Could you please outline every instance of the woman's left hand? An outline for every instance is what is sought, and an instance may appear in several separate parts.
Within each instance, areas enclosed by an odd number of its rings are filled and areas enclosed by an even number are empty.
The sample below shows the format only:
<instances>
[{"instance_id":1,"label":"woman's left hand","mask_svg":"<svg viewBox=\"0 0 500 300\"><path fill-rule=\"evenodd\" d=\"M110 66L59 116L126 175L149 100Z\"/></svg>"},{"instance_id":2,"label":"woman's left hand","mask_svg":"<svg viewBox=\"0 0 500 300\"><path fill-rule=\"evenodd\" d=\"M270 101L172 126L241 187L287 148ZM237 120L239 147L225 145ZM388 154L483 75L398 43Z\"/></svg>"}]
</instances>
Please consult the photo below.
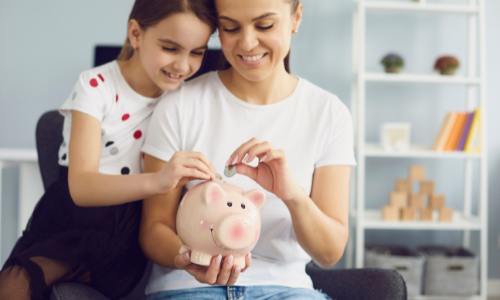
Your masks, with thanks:
<instances>
[{"instance_id":1,"label":"woman's left hand","mask_svg":"<svg viewBox=\"0 0 500 300\"><path fill-rule=\"evenodd\" d=\"M265 189L270 192L275 194L279 198L285 201L295 199L301 194L305 192L294 180L288 167L285 152L281 149L276 149L268 142L263 142L256 138L253 138L240 146L231 156L226 165L236 165L237 169L237 173L247 176L255 181ZM256 156L260 161L256 168L246 164L252 161Z\"/></svg>"}]
</instances>

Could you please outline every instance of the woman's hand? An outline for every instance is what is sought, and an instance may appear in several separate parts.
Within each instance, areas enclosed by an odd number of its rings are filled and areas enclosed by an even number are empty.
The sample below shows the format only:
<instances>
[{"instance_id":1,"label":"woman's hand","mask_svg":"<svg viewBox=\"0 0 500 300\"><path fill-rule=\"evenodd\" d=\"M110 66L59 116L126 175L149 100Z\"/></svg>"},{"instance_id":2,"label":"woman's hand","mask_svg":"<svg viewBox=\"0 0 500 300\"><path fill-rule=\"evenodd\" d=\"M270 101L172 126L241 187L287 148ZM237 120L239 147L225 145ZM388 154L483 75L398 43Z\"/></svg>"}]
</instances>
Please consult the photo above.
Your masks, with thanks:
<instances>
[{"instance_id":1,"label":"woman's hand","mask_svg":"<svg viewBox=\"0 0 500 300\"><path fill-rule=\"evenodd\" d=\"M238 267L233 267L233 256L228 256L223 259L221 255L212 258L210 265L208 267L195 264L190 261L190 250L176 256L174 261L177 268L185 270L190 274L195 277L196 280L201 283L213 285L224 285L231 286L235 284L238 278L240 273L245 271L251 264L251 258L250 253L245 257L246 267L242 270Z\"/></svg>"},{"instance_id":2,"label":"woman's hand","mask_svg":"<svg viewBox=\"0 0 500 300\"><path fill-rule=\"evenodd\" d=\"M154 181L154 187L158 194L168 194L176 188L184 185L189 181L198 179L201 180L209 180L214 179L216 175L216 171L215 169L205 155L199 152L177 151L162 169L156 173Z\"/></svg>"},{"instance_id":3,"label":"woman's hand","mask_svg":"<svg viewBox=\"0 0 500 300\"><path fill-rule=\"evenodd\" d=\"M286 156L283 150L274 148L269 142L263 142L253 137L251 140L241 145L231 156L226 165L236 165L237 169L237 173L248 176L269 192L273 193L279 198L285 201L293 199L297 199L297 197L305 192L294 180L287 164ZM259 161L258 167L253 167L246 164L252 161L257 156Z\"/></svg>"}]
</instances>

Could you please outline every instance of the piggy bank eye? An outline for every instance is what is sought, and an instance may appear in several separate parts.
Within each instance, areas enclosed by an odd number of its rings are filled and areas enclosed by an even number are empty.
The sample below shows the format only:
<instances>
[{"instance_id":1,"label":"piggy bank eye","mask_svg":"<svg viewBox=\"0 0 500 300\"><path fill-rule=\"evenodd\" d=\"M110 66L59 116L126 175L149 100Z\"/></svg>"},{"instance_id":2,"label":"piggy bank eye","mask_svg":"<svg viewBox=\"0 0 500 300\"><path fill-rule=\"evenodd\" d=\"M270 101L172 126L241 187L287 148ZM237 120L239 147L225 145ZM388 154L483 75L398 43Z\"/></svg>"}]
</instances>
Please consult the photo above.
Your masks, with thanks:
<instances>
[{"instance_id":1,"label":"piggy bank eye","mask_svg":"<svg viewBox=\"0 0 500 300\"><path fill-rule=\"evenodd\" d=\"M242 209L245 209L245 204L242 203L241 205Z\"/></svg>"},{"instance_id":2,"label":"piggy bank eye","mask_svg":"<svg viewBox=\"0 0 500 300\"><path fill-rule=\"evenodd\" d=\"M230 201L227 202L228 207L232 207L232 202Z\"/></svg>"}]
</instances>

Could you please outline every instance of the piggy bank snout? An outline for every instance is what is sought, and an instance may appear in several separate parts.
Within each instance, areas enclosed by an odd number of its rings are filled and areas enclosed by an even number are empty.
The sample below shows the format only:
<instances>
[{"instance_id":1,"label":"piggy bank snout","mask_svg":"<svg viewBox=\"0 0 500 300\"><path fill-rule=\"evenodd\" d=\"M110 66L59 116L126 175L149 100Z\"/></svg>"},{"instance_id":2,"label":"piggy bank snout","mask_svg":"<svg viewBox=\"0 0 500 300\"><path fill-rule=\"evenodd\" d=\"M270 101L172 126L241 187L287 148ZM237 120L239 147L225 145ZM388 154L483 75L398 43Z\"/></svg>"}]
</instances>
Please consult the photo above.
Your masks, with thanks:
<instances>
[{"instance_id":1,"label":"piggy bank snout","mask_svg":"<svg viewBox=\"0 0 500 300\"><path fill-rule=\"evenodd\" d=\"M236 215L237 216L230 216L222 220L216 235L219 242L224 248L236 250L245 248L251 245L254 240L255 234L255 225L248 217Z\"/></svg>"}]
</instances>

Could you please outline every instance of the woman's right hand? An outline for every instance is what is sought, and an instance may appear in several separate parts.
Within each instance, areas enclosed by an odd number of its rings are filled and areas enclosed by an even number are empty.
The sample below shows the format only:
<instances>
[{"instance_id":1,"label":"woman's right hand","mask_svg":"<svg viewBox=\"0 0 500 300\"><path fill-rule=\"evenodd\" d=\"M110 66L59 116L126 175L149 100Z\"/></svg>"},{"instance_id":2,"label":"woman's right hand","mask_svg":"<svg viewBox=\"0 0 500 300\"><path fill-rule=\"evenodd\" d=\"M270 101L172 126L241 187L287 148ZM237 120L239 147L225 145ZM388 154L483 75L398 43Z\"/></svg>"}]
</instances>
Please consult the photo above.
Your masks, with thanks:
<instances>
[{"instance_id":1,"label":"woman's right hand","mask_svg":"<svg viewBox=\"0 0 500 300\"><path fill-rule=\"evenodd\" d=\"M156 174L154 182L156 191L160 194L167 194L175 189L184 185L191 180L210 180L215 178L216 173L215 169L205 155L199 152L177 151L162 169L158 172Z\"/></svg>"},{"instance_id":2,"label":"woman's right hand","mask_svg":"<svg viewBox=\"0 0 500 300\"><path fill-rule=\"evenodd\" d=\"M213 285L222 285L233 286L236 282L241 272L244 272L251 264L251 258L250 253L246 255L245 259L246 267L242 270L238 267L233 267L233 260L232 256L228 256L223 259L221 255L212 258L210 265L208 267L195 264L190 261L190 251L189 251L176 255L174 262L177 268L185 270L194 277L198 282Z\"/></svg>"}]
</instances>

